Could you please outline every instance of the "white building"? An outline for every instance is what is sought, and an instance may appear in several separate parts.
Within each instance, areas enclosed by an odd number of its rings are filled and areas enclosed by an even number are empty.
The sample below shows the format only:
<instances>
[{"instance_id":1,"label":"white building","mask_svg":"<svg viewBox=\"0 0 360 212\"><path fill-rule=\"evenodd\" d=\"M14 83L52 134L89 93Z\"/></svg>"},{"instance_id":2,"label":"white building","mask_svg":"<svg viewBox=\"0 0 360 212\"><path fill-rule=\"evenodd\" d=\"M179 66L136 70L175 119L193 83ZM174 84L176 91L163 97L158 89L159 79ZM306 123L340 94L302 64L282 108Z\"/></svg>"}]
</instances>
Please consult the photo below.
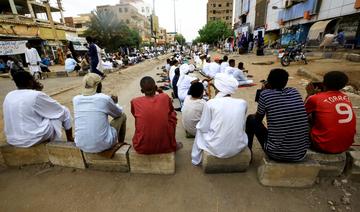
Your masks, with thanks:
<instances>
[{"instance_id":1,"label":"white building","mask_svg":"<svg viewBox=\"0 0 360 212\"><path fill-rule=\"evenodd\" d=\"M152 7L151 5L147 3L142 0L120 0L120 3L127 3L132 5L137 8L138 12L143 15L143 16L148 17L152 14Z\"/></svg>"}]
</instances>

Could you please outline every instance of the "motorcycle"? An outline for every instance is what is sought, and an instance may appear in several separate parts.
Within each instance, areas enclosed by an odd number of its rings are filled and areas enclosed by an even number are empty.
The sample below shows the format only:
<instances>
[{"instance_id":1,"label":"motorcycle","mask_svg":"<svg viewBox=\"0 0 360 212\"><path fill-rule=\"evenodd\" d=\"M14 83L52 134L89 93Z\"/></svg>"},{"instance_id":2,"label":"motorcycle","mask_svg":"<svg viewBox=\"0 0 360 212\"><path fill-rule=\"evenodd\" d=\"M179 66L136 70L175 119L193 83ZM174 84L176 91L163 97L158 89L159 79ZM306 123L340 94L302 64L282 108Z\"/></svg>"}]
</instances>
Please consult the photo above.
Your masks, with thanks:
<instances>
[{"instance_id":1,"label":"motorcycle","mask_svg":"<svg viewBox=\"0 0 360 212\"><path fill-rule=\"evenodd\" d=\"M306 46L303 44L298 44L294 46L296 47L290 47L286 48L284 52L280 53L279 54L279 58L281 58L281 62L282 66L289 66L291 62L304 61L305 64L307 64L307 60L305 55L302 49Z\"/></svg>"}]
</instances>

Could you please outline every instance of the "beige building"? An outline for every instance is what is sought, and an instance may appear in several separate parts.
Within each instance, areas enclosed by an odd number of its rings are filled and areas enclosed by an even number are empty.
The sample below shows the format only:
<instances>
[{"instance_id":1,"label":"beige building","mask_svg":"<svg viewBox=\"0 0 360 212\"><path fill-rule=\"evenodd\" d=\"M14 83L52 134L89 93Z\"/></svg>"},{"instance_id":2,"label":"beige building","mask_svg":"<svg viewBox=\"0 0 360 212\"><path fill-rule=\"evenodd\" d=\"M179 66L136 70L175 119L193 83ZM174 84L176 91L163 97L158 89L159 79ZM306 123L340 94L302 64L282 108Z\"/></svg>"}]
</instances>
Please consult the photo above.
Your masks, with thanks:
<instances>
[{"instance_id":1,"label":"beige building","mask_svg":"<svg viewBox=\"0 0 360 212\"><path fill-rule=\"evenodd\" d=\"M233 4L233 0L208 0L207 7L207 22L213 21L216 20L222 20L228 24L230 28L232 26Z\"/></svg>"},{"instance_id":2,"label":"beige building","mask_svg":"<svg viewBox=\"0 0 360 212\"><path fill-rule=\"evenodd\" d=\"M165 28L161 28L161 26L157 35L157 44L161 45L165 45L167 42L167 32Z\"/></svg>"},{"instance_id":3,"label":"beige building","mask_svg":"<svg viewBox=\"0 0 360 212\"><path fill-rule=\"evenodd\" d=\"M97 6L97 12L100 13L109 13L113 14L116 19L123 22L131 28L139 31L140 36L141 36L143 41L145 42L149 42L151 38L151 29L150 22L148 18L139 13L137 8L131 4L127 3L119 3L121 4L113 5L109 5Z\"/></svg>"},{"instance_id":4,"label":"beige building","mask_svg":"<svg viewBox=\"0 0 360 212\"><path fill-rule=\"evenodd\" d=\"M90 13L86 13L88 14L79 14L78 17L65 17L65 25L67 26L76 28L77 33L80 35L84 34L84 33L88 28L89 25L91 21L91 18L92 14Z\"/></svg>"},{"instance_id":5,"label":"beige building","mask_svg":"<svg viewBox=\"0 0 360 212\"><path fill-rule=\"evenodd\" d=\"M175 42L175 35L177 34L173 33L168 33L167 32L166 37L167 44L174 44Z\"/></svg>"}]
</instances>

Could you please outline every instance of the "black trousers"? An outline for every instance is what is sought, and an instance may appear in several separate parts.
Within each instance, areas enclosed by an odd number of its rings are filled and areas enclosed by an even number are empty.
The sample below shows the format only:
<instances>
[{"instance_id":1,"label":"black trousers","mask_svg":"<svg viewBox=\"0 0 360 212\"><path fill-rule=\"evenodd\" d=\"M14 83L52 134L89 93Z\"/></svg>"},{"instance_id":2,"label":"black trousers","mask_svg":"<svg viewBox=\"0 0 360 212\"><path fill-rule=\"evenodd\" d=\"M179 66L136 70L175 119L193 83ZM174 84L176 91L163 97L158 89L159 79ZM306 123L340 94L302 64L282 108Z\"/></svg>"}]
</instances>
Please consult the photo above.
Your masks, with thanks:
<instances>
[{"instance_id":1,"label":"black trousers","mask_svg":"<svg viewBox=\"0 0 360 212\"><path fill-rule=\"evenodd\" d=\"M249 115L247 118L246 124L246 128L245 130L247 134L248 138L248 146L251 150L252 149L253 143L254 135L256 136L263 150L265 146L265 141L266 143L268 135L268 131L267 129L261 121L257 120L255 115Z\"/></svg>"}]
</instances>

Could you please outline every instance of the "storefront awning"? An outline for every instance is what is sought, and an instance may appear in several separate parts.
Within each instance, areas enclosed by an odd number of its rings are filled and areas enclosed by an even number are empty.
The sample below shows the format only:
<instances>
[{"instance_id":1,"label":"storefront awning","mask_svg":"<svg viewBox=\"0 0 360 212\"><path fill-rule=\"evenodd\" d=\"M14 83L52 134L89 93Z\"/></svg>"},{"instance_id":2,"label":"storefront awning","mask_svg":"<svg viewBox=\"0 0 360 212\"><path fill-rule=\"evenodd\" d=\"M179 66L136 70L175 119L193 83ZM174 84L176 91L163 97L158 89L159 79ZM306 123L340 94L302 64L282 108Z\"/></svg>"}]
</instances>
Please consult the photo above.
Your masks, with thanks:
<instances>
[{"instance_id":1,"label":"storefront awning","mask_svg":"<svg viewBox=\"0 0 360 212\"><path fill-rule=\"evenodd\" d=\"M315 40L319 38L320 33L323 33L325 30L327 26L330 22L334 20L335 19L332 19L324 21L319 21L313 24L310 29L308 35L308 40Z\"/></svg>"}]
</instances>

